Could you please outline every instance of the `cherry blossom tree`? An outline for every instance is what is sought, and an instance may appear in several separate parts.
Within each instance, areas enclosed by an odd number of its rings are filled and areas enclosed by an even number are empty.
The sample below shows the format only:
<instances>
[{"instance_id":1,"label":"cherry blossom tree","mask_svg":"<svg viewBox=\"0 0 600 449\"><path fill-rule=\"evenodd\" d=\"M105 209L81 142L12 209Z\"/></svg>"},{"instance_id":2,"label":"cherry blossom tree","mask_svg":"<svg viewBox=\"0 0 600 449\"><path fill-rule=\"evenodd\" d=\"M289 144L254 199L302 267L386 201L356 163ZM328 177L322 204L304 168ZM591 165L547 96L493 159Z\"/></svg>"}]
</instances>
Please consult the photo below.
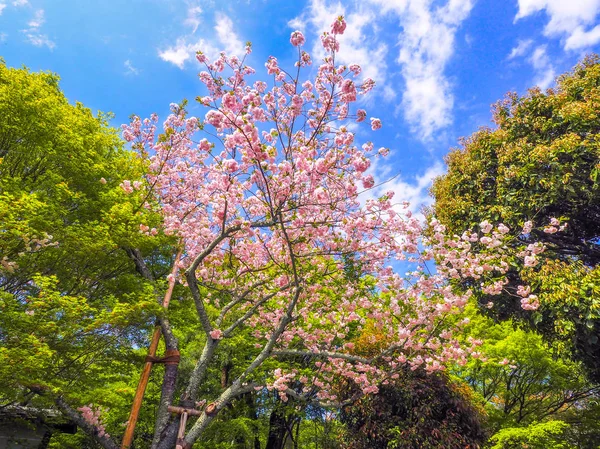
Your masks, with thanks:
<instances>
[{"instance_id":1,"label":"cherry blossom tree","mask_svg":"<svg viewBox=\"0 0 600 449\"><path fill-rule=\"evenodd\" d=\"M176 280L186 286L194 302L197 317L206 341L178 401L183 405L203 403L198 418L188 427L185 438L177 443L188 449L201 437L220 410L242 395L251 391L276 390L284 401L289 398L335 407L343 404L335 386L350 381L361 394L377 393L379 386L396 379L404 368L440 371L449 363L464 363L480 342L474 339L462 345L454 332L461 322L450 317L463 309L471 292L454 288L449 280L469 278L493 291L501 287L508 265L501 250L506 228L483 224L481 231L448 240L441 225L433 222L431 236L424 238L424 225L394 200L392 191L375 200L363 194L376 185L369 168L373 159L387 156L388 150L356 142L352 129L363 121L375 132L383 126L380 119L366 115L362 99L376 84L370 79L361 79L361 66L337 64L338 38L347 26L342 16L321 37L326 56L317 68L303 47L306 38L297 30L289 40L299 53L293 71L284 70L273 56L264 64L271 81L251 81L256 73L246 62L251 46L243 59L222 53L214 62L200 51L196 58L205 68L199 75L207 94L196 99L207 109L204 117L190 117L184 105L173 105L159 135L157 115L145 120L136 117L123 128L123 135L148 163L145 179L122 181L123 191L138 196L146 208L159 210L164 218L163 228L158 230L140 222L140 231L152 235L159 232L178 237L183 255L177 263L181 274ZM199 397L222 341L244 332L254 349L246 364L233 368L231 382L215 397ZM176 402L175 375L165 376L153 444L153 448L174 447L179 417L169 414L167 406ZM160 319L168 349L178 347L166 315ZM395 261L408 261L420 267L406 277L393 270ZM372 339L367 351L358 342L366 338ZM425 262L435 260L435 270L428 272ZM472 252L473 245L489 251Z\"/></svg>"}]
</instances>

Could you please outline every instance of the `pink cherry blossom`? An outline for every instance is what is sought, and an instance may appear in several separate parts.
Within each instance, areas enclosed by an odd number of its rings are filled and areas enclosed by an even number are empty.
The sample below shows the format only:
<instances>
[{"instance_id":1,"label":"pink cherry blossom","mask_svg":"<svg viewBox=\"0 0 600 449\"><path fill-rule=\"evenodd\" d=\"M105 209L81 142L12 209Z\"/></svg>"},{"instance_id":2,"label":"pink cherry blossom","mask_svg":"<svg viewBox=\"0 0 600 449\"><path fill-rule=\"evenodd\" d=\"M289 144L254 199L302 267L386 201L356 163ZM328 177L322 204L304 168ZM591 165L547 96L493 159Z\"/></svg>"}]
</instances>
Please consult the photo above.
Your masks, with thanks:
<instances>
[{"instance_id":1,"label":"pink cherry blossom","mask_svg":"<svg viewBox=\"0 0 600 449\"><path fill-rule=\"evenodd\" d=\"M218 340L222 338L223 336L223 332L219 329L214 329L209 333L211 338L215 340Z\"/></svg>"},{"instance_id":2,"label":"pink cherry blossom","mask_svg":"<svg viewBox=\"0 0 600 449\"><path fill-rule=\"evenodd\" d=\"M292 45L296 47L301 46L305 43L305 38L303 34L299 31L295 31L291 33L290 41Z\"/></svg>"},{"instance_id":3,"label":"pink cherry blossom","mask_svg":"<svg viewBox=\"0 0 600 449\"><path fill-rule=\"evenodd\" d=\"M131 184L131 181L127 180L126 180L119 184L119 185L124 192L128 194L133 192L133 188Z\"/></svg>"},{"instance_id":4,"label":"pink cherry blossom","mask_svg":"<svg viewBox=\"0 0 600 449\"><path fill-rule=\"evenodd\" d=\"M367 113L366 112L364 109L358 109L356 113L356 122L361 123L359 122L363 122L366 118Z\"/></svg>"},{"instance_id":5,"label":"pink cherry blossom","mask_svg":"<svg viewBox=\"0 0 600 449\"><path fill-rule=\"evenodd\" d=\"M528 234L532 231L533 227L533 223L531 221L527 221L524 225L522 231L523 234Z\"/></svg>"},{"instance_id":6,"label":"pink cherry blossom","mask_svg":"<svg viewBox=\"0 0 600 449\"><path fill-rule=\"evenodd\" d=\"M343 16L340 16L333 22L332 27L332 33L340 35L343 34L346 28L346 23Z\"/></svg>"}]
</instances>

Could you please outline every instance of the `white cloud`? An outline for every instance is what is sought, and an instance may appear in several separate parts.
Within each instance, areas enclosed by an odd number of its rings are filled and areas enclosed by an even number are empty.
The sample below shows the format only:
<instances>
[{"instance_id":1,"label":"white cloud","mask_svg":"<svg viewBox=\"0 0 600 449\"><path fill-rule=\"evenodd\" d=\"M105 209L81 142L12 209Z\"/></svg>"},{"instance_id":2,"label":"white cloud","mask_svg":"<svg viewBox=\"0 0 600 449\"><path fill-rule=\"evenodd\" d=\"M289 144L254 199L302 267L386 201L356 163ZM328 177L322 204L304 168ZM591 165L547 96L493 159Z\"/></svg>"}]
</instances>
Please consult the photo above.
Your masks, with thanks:
<instances>
[{"instance_id":1,"label":"white cloud","mask_svg":"<svg viewBox=\"0 0 600 449\"><path fill-rule=\"evenodd\" d=\"M44 9L40 9L35 12L34 16L28 23L29 28L22 30L28 42L35 46L40 47L45 46L51 50L57 45L45 34L41 33L40 30L41 26L45 23L44 13ZM17 5L21 7L21 4Z\"/></svg>"},{"instance_id":2,"label":"white cloud","mask_svg":"<svg viewBox=\"0 0 600 449\"><path fill-rule=\"evenodd\" d=\"M175 45L170 47L165 50L159 52L159 57L165 61L173 64L183 69L187 61L194 60L197 51L201 51L210 57L214 57L218 54L218 50L214 47L212 43L200 38L195 40L188 36L184 37L178 38Z\"/></svg>"},{"instance_id":3,"label":"white cloud","mask_svg":"<svg viewBox=\"0 0 600 449\"><path fill-rule=\"evenodd\" d=\"M2 32L0 32L0 43L3 42L5 42L8 36L6 33Z\"/></svg>"},{"instance_id":4,"label":"white cloud","mask_svg":"<svg viewBox=\"0 0 600 449\"><path fill-rule=\"evenodd\" d=\"M128 75L134 75L134 76L139 74L139 69L135 68L132 64L130 60L129 59L124 62L124 66L126 70L125 74Z\"/></svg>"},{"instance_id":5,"label":"white cloud","mask_svg":"<svg viewBox=\"0 0 600 449\"><path fill-rule=\"evenodd\" d=\"M232 55L243 56L245 49L245 44L240 39L236 33L235 33L232 20L224 14L217 14L215 28L219 42L224 46L224 49L228 55Z\"/></svg>"},{"instance_id":6,"label":"white cloud","mask_svg":"<svg viewBox=\"0 0 600 449\"><path fill-rule=\"evenodd\" d=\"M217 14L214 29L215 33L211 34L211 39L206 39L195 36L195 32L198 27L195 22L190 22L190 15L189 11L194 9L195 7L188 10L188 15L183 23L193 27L193 31L178 38L175 44L163 50L159 49L158 54L161 59L183 69L188 61L193 60L197 51L201 51L209 56L209 58L217 58L219 50L224 50L230 55L236 55L241 56L245 49L245 45L236 33L235 33L232 20L224 14ZM195 13L200 14L199 8ZM216 39L214 37L216 33Z\"/></svg>"},{"instance_id":7,"label":"white cloud","mask_svg":"<svg viewBox=\"0 0 600 449\"><path fill-rule=\"evenodd\" d=\"M308 24L316 33L313 53L318 57L323 55L318 35L329 28L336 16L344 15L348 24L345 34L340 37L340 52L336 55L338 61L344 64L359 63L363 68L365 76L373 78L379 86L386 86L380 91L386 99L393 99L397 94L389 81L396 75L389 66L388 45L400 47L398 60L405 83L402 105L405 117L414 133L424 140L429 140L434 133L452 123L453 97L450 84L443 71L454 52L454 40L457 29L470 13L474 0L443 0L443 4L435 0L369 0L365 2L328 2L324 0L311 0L305 11L287 24L292 28L304 31ZM397 19L402 30L393 40L383 35L380 24L387 14Z\"/></svg>"},{"instance_id":8,"label":"white cloud","mask_svg":"<svg viewBox=\"0 0 600 449\"><path fill-rule=\"evenodd\" d=\"M56 44L53 41L49 39L47 35L33 32L33 33L24 30L25 35L27 38L28 42L35 46L40 47L46 46L51 50L55 48Z\"/></svg>"},{"instance_id":9,"label":"white cloud","mask_svg":"<svg viewBox=\"0 0 600 449\"><path fill-rule=\"evenodd\" d=\"M531 56L528 60L536 71L536 76L533 82L542 89L547 89L554 82L556 75L555 69L554 68L547 53L547 47L543 45L536 48Z\"/></svg>"},{"instance_id":10,"label":"white cloud","mask_svg":"<svg viewBox=\"0 0 600 449\"><path fill-rule=\"evenodd\" d=\"M28 22L28 26L33 29L36 29L42 26L45 21L44 16L44 11L45 10L41 9L36 11L33 19L32 19Z\"/></svg>"},{"instance_id":11,"label":"white cloud","mask_svg":"<svg viewBox=\"0 0 600 449\"><path fill-rule=\"evenodd\" d=\"M185 20L184 19L184 24L193 28L192 34L196 32L197 29L201 22L200 17L202 13L202 8L199 6L188 6L187 16Z\"/></svg>"},{"instance_id":12,"label":"white cloud","mask_svg":"<svg viewBox=\"0 0 600 449\"><path fill-rule=\"evenodd\" d=\"M432 165L427 168L424 173L407 178L399 175L392 178L395 174L391 172L390 166L381 166L379 162L374 163L371 170L370 170L380 185L368 192L368 198L377 198L389 191L394 191L394 202L397 203L396 209L400 212L403 208L401 203L405 201L409 202L409 210L414 213L420 213L425 206L429 206L433 203L433 199L429 194L429 190L435 178L444 174L445 172L444 164L439 161L435 161Z\"/></svg>"},{"instance_id":13,"label":"white cloud","mask_svg":"<svg viewBox=\"0 0 600 449\"><path fill-rule=\"evenodd\" d=\"M515 58L518 57L524 56L531 47L533 43L533 39L528 39L526 40L519 40L517 46L513 48L507 58L508 59L510 60Z\"/></svg>"},{"instance_id":14,"label":"white cloud","mask_svg":"<svg viewBox=\"0 0 600 449\"><path fill-rule=\"evenodd\" d=\"M5 9L7 5L4 3L0 3L0 15L1 15L3 10Z\"/></svg>"},{"instance_id":15,"label":"white cloud","mask_svg":"<svg viewBox=\"0 0 600 449\"><path fill-rule=\"evenodd\" d=\"M592 30L586 31L581 27L577 27L566 40L564 46L565 50L576 50L582 48L588 48L600 42L600 25L595 26Z\"/></svg>"},{"instance_id":16,"label":"white cloud","mask_svg":"<svg viewBox=\"0 0 600 449\"><path fill-rule=\"evenodd\" d=\"M159 52L159 57L165 61L173 64L183 69L185 64L188 60L193 59L197 51L201 51L208 53L206 43L201 39L194 42L188 42L188 38L178 38L175 45L170 47L165 50Z\"/></svg>"},{"instance_id":17,"label":"white cloud","mask_svg":"<svg viewBox=\"0 0 600 449\"><path fill-rule=\"evenodd\" d=\"M551 37L564 38L564 49L569 50L576 50L592 46L600 42L600 30L598 26L590 30L586 28L595 23L597 16L600 12L600 0L518 0L519 8L515 21L542 11L550 18L544 29L544 34Z\"/></svg>"},{"instance_id":18,"label":"white cloud","mask_svg":"<svg viewBox=\"0 0 600 449\"><path fill-rule=\"evenodd\" d=\"M454 53L455 34L461 23L468 17L473 5L473 0L449 0L441 6L435 6L433 0L369 0L380 8L382 12L395 14L399 19L402 30L398 39L400 49L398 61L401 65L406 88L403 94L403 106L404 114L412 129L422 140L429 140L433 134L451 124L453 117L452 111L454 99L450 83L444 73L446 65Z\"/></svg>"},{"instance_id":19,"label":"white cloud","mask_svg":"<svg viewBox=\"0 0 600 449\"><path fill-rule=\"evenodd\" d=\"M14 0L12 4L17 7L24 6L29 4L28 0Z\"/></svg>"}]
</instances>

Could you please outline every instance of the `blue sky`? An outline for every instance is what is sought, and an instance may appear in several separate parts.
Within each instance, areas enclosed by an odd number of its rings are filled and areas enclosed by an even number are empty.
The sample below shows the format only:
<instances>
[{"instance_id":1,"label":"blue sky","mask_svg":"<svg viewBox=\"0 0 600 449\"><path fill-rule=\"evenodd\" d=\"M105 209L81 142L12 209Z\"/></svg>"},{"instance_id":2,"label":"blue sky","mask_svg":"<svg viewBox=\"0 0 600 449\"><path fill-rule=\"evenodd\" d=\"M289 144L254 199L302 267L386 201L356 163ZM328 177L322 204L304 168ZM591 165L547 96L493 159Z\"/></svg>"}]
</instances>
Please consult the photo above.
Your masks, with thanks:
<instances>
[{"instance_id":1,"label":"blue sky","mask_svg":"<svg viewBox=\"0 0 600 449\"><path fill-rule=\"evenodd\" d=\"M196 75L200 68L193 55L197 49L213 55L222 50L241 55L246 41L254 43L249 63L260 71L269 55L276 56L283 65L293 63L294 52L289 43L290 32L300 28L307 37L306 48L318 57L319 33L327 28L337 15L344 14L348 23L338 61L363 64L364 74L375 79L377 87L365 105L370 115L381 118L385 127L376 134L358 132L358 140L373 140L377 146L387 146L393 151L385 164L374 167L380 180L395 177L383 188L396 190L398 200L409 199L417 209L426 199L431 178L444 172L443 157L463 137L490 123L490 106L508 91L525 92L529 86L551 87L556 76L566 71L587 53L600 51L600 0L415 0L310 1L258 0L235 1L153 0L0 0L0 54L9 66L54 71L62 77L61 86L71 102L80 101L92 109L115 112L114 126L126 122L131 114L147 116L154 111L165 117L170 103L202 94ZM192 113L203 113L193 105Z\"/></svg>"}]
</instances>

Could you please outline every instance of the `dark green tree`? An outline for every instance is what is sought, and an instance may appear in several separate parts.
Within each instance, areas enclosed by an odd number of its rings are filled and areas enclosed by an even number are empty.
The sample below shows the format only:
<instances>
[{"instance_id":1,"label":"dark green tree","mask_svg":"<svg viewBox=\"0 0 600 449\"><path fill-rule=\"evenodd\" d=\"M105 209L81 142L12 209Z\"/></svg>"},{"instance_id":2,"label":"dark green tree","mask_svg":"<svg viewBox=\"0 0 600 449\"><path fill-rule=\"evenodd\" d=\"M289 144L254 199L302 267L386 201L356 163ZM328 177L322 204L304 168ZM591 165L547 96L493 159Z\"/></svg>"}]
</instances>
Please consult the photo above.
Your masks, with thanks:
<instances>
[{"instance_id":1,"label":"dark green tree","mask_svg":"<svg viewBox=\"0 0 600 449\"><path fill-rule=\"evenodd\" d=\"M459 383L453 383L444 374L428 374L420 370L415 371L405 370L398 379L381 386L379 392L342 409L340 419L346 426L345 447L356 449L383 449L387 448L404 449L421 448L425 449L448 448L463 449L476 448L485 441L485 433L482 423L482 415L471 402L468 389L461 388Z\"/></svg>"},{"instance_id":2,"label":"dark green tree","mask_svg":"<svg viewBox=\"0 0 600 449\"><path fill-rule=\"evenodd\" d=\"M511 268L510 281L500 296L478 295L482 306L493 300L493 306L485 311L498 319L514 318L530 325L550 340L558 341L573 349L576 358L583 361L595 382L600 380L600 200L600 64L597 56L587 58L568 73L558 78L556 87L545 92L533 88L524 96L510 94L494 108L495 129L483 128L462 141L462 147L447 155L448 172L435 181L432 190L435 201L431 211L454 235L475 228L485 219L493 223L502 222L510 227L514 240L514 250L530 243L541 242L548 247L533 270L522 270L518 264ZM539 298L542 306L534 313L522 309L517 289L520 284L530 284ZM544 232L553 217L567 224L567 228L557 232ZM522 232L524 224L530 221L535 224L530 232Z\"/></svg>"}]
</instances>

